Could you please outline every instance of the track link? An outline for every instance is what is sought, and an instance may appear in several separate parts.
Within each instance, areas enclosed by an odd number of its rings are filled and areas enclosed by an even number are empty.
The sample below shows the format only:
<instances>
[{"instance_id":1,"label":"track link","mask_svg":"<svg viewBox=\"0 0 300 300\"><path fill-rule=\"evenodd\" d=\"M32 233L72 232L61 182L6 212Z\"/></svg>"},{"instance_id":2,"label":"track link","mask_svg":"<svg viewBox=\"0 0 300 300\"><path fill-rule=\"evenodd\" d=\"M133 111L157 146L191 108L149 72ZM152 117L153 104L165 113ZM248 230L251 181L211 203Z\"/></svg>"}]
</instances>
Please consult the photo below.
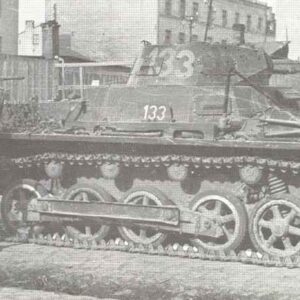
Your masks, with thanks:
<instances>
[{"instance_id":1,"label":"track link","mask_svg":"<svg viewBox=\"0 0 300 300\"><path fill-rule=\"evenodd\" d=\"M189 245L171 244L165 247L161 246L156 247L139 244L129 243L119 238L112 240L102 240L98 242L94 240L87 241L87 240L82 241L75 239L74 240L70 239L65 235L61 236L57 234L53 235L47 234L49 235L40 235L31 239L26 239L18 237L8 238L7 237L6 242L19 243L28 243L46 246L71 248L78 249L83 249L91 251L117 251L149 255L169 256L174 257L190 259L198 259L206 261L215 261L247 264L267 267L286 268L292 269L296 268L300 268L300 255L298 256L284 258L262 254L248 250L237 253L233 251L226 253L222 251L209 251Z\"/></svg>"},{"instance_id":2,"label":"track link","mask_svg":"<svg viewBox=\"0 0 300 300\"><path fill-rule=\"evenodd\" d=\"M163 166L167 167L174 163L178 164L182 164L188 167L190 166L196 169L202 168L207 169L213 168L218 169L224 168L231 169L235 167L239 168L248 165L256 166L262 169L268 168L270 172L278 171L285 173L291 172L294 176L300 174L300 163L298 162L282 160L273 160L257 157L238 156L236 157L204 157L180 155L152 156L138 156L122 155L103 153L105 154L79 154L57 153L45 153L31 156L11 159L18 168L29 168L35 166L39 167L54 161L75 166L81 166L85 165L90 166L100 166L106 162L111 163L121 164L127 167L131 166L136 167L158 167Z\"/></svg>"}]
</instances>

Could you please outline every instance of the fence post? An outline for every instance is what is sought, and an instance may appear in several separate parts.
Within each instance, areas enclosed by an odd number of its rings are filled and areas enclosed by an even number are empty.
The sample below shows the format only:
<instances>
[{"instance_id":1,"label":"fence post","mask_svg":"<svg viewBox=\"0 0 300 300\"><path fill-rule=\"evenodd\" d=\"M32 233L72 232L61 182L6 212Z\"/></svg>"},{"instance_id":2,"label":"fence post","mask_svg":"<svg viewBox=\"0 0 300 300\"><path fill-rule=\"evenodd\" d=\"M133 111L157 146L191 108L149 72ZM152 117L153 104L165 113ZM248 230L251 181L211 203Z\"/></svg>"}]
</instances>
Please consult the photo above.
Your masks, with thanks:
<instances>
[{"instance_id":1,"label":"fence post","mask_svg":"<svg viewBox=\"0 0 300 300\"><path fill-rule=\"evenodd\" d=\"M84 88L83 73L83 67L79 67L80 81L80 94L82 100L84 96Z\"/></svg>"}]
</instances>

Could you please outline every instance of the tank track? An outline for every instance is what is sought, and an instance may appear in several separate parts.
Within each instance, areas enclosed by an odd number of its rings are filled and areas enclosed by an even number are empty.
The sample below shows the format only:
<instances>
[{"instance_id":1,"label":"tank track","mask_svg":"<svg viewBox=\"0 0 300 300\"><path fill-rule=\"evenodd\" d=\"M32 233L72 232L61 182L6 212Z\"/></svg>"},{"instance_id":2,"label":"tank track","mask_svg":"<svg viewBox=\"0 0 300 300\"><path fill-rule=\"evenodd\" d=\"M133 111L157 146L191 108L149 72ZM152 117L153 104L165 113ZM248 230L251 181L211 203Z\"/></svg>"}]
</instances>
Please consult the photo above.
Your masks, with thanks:
<instances>
[{"instance_id":1,"label":"tank track","mask_svg":"<svg viewBox=\"0 0 300 300\"><path fill-rule=\"evenodd\" d=\"M285 173L290 172L295 175L300 174L300 162L281 160L271 160L263 158L242 156L232 157L203 157L180 155L152 156L138 156L122 155L103 153L105 154L79 154L57 153L46 153L36 155L12 159L12 160L18 168L29 168L35 166L39 167L54 160L63 164L67 163L71 165L76 165L81 166L85 165L90 166L100 166L105 162L121 164L127 167L131 166L138 167L154 167L169 166L174 163L178 164L182 164L188 167L191 166L196 169L201 167L207 169L213 168L218 169L224 168L229 169L236 167L240 168L246 165L251 165L256 166L262 169L268 168L270 172L278 171Z\"/></svg>"},{"instance_id":2,"label":"tank track","mask_svg":"<svg viewBox=\"0 0 300 300\"><path fill-rule=\"evenodd\" d=\"M108 240L102 240L98 242L95 240L83 241L76 239L72 240L65 235L61 236L57 233L53 235L40 235L31 239L16 237L4 239L6 242L17 243L28 243L46 246L59 247L64 248L83 249L91 251L116 251L149 255L154 255L193 259L197 259L209 261L238 263L268 267L285 268L293 269L300 268L300 255L297 256L284 258L275 256L265 255L249 250L237 253L233 251L226 253L222 251L207 251L187 244L183 245L177 244L170 244L165 247L161 246L155 247L151 245L147 246L140 244L129 243L119 238Z\"/></svg>"},{"instance_id":3,"label":"tank track","mask_svg":"<svg viewBox=\"0 0 300 300\"><path fill-rule=\"evenodd\" d=\"M217 169L226 168L226 169L239 168L249 164L263 169L267 168L272 172L279 171L283 173L291 173L295 175L300 174L300 163L292 161L278 160L271 160L258 157L201 157L181 155L151 156L137 156L110 154L79 154L57 153L46 153L30 156L11 159L18 168L40 167L54 160L63 164L69 164L73 166L99 166L107 162L121 164L125 166L144 167L154 167L169 166L174 163L179 163L188 167L192 166L196 169L203 168L208 169L213 168ZM119 238L107 241L105 240L98 242L94 240L88 241L73 240L64 235L55 234L54 236L48 234L35 237L31 239L16 237L11 237L5 240L11 242L24 243L28 242L40 245L60 247L66 247L78 249L110 251L118 251L151 255L157 255L225 262L233 262L267 267L300 268L300 255L285 258L266 254L263 255L257 252L251 250L226 253L222 251L207 251L201 248L200 249L187 244L182 246L178 244L169 245L165 247L161 246L156 247L139 244L129 243Z\"/></svg>"}]
</instances>

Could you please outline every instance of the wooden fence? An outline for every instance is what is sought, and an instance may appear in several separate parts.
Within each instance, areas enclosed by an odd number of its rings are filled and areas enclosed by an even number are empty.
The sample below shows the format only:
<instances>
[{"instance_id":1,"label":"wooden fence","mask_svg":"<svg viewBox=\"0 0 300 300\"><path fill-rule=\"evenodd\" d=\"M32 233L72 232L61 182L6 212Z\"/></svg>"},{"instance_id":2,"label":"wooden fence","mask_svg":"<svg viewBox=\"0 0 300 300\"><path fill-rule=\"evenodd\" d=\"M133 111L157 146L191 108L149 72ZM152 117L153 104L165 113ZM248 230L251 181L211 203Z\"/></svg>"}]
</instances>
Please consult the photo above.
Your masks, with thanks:
<instances>
[{"instance_id":1,"label":"wooden fence","mask_svg":"<svg viewBox=\"0 0 300 300\"><path fill-rule=\"evenodd\" d=\"M0 57L0 78L11 77L23 77L23 80L14 80L4 81L0 80L0 86L9 92L11 102L19 102L19 103L28 101L31 97L37 97L41 101L53 99L56 95L59 83L58 78L58 71L55 67L55 64L53 60L47 60L40 58L27 57L1 54Z\"/></svg>"},{"instance_id":2,"label":"wooden fence","mask_svg":"<svg viewBox=\"0 0 300 300\"><path fill-rule=\"evenodd\" d=\"M37 97L39 101L45 101L52 100L57 97L64 98L71 94L75 93L84 98L84 90L98 86L114 84L123 84L127 82L129 75L130 67L121 63L74 63L64 64L58 63L53 60L48 60L41 58L0 54L0 78L13 77L24 78L21 80L0 80L0 87L4 88L10 95L10 101L20 103L25 102L33 97Z\"/></svg>"}]
</instances>

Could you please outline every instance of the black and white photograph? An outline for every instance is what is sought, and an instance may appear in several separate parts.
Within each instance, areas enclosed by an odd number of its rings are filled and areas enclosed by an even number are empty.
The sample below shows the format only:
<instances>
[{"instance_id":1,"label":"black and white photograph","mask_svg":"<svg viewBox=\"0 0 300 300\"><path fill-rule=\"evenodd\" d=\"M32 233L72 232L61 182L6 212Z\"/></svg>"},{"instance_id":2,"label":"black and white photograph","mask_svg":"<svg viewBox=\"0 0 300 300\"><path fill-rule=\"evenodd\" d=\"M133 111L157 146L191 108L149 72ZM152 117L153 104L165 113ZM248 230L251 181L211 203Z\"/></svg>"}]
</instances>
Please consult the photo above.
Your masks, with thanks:
<instances>
[{"instance_id":1,"label":"black and white photograph","mask_svg":"<svg viewBox=\"0 0 300 300\"><path fill-rule=\"evenodd\" d=\"M300 299L300 2L295 0L0 0L0 300L295 300Z\"/></svg>"}]
</instances>

